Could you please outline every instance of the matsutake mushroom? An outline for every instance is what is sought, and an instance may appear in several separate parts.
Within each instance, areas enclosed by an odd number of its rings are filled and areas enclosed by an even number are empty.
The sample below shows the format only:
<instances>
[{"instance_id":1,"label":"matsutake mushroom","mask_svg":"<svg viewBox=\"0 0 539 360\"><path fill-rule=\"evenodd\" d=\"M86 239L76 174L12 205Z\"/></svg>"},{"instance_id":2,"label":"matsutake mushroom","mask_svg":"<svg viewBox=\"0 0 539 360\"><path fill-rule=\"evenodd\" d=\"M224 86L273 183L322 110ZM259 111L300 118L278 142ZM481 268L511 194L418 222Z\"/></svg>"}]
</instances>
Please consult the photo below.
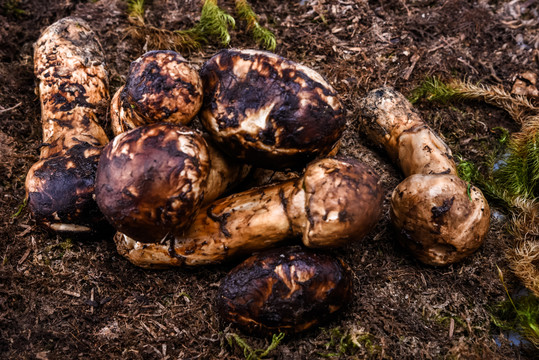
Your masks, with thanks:
<instances>
[{"instance_id":1,"label":"matsutake mushroom","mask_svg":"<svg viewBox=\"0 0 539 360\"><path fill-rule=\"evenodd\" d=\"M43 137L40 160L31 167L26 178L26 197L31 211L38 222L58 232L80 234L92 232L98 228L101 222L106 224L93 199L95 173L102 146L108 143L106 134L98 123L99 119L105 116L109 98L108 79L103 52L95 34L83 20L77 18L69 17L60 20L48 27L41 35L34 47L34 70L39 83L38 87L41 106Z\"/></svg>"},{"instance_id":2,"label":"matsutake mushroom","mask_svg":"<svg viewBox=\"0 0 539 360\"><path fill-rule=\"evenodd\" d=\"M255 188L220 199L203 207L193 219L189 227L166 239L151 235L139 242L120 232L115 237L118 252L134 264L146 268L160 268L172 266L192 266L219 263L238 255L247 254L274 246L281 241L300 236L305 246L315 248L325 248L342 246L360 240L373 229L381 214L383 194L378 183L378 178L369 167L354 159L323 159L310 164L301 178L267 186Z\"/></svg>"},{"instance_id":3,"label":"matsutake mushroom","mask_svg":"<svg viewBox=\"0 0 539 360\"><path fill-rule=\"evenodd\" d=\"M327 155L343 133L346 123L343 109L336 92L324 79L320 74L307 67L265 51L232 49L221 51L206 62L201 70L204 92L204 98L201 114L201 121L213 139L222 150L232 156L267 167L279 168L306 163L318 156Z\"/></svg>"},{"instance_id":4,"label":"matsutake mushroom","mask_svg":"<svg viewBox=\"0 0 539 360\"><path fill-rule=\"evenodd\" d=\"M118 135L103 150L97 171L95 196L99 207L106 218L116 229L140 241L154 241L183 228L189 223L202 203L212 201L245 176L248 170L245 166L236 164L230 159L226 158L210 146L198 132L183 126L168 124L155 124L140 127Z\"/></svg>"},{"instance_id":5,"label":"matsutake mushroom","mask_svg":"<svg viewBox=\"0 0 539 360\"><path fill-rule=\"evenodd\" d=\"M150 124L162 122L187 125L199 111L202 104L202 83L198 73L178 52L162 50L154 50L146 53L131 63L125 86L121 87L115 94L111 102L111 125L115 135L145 124Z\"/></svg>"},{"instance_id":6,"label":"matsutake mushroom","mask_svg":"<svg viewBox=\"0 0 539 360\"><path fill-rule=\"evenodd\" d=\"M329 255L294 247L268 251L252 256L231 270L220 283L217 299L217 306L220 317L225 321L233 323L247 332L265 335L281 332L292 334L307 330L327 319L332 314L341 309L351 300L353 291L352 272L342 261Z\"/></svg>"},{"instance_id":7,"label":"matsutake mushroom","mask_svg":"<svg viewBox=\"0 0 539 360\"><path fill-rule=\"evenodd\" d=\"M398 164L407 178L396 187L391 198L391 220L398 232L401 243L407 248L423 263L435 265L447 265L458 261L471 254L481 246L489 229L490 213L488 204L480 190L460 179L457 174L456 166L449 148L420 118L406 98L401 94L390 88L381 88L370 92L362 102L361 119L361 128L372 141L383 146L394 162Z\"/></svg>"}]
</instances>

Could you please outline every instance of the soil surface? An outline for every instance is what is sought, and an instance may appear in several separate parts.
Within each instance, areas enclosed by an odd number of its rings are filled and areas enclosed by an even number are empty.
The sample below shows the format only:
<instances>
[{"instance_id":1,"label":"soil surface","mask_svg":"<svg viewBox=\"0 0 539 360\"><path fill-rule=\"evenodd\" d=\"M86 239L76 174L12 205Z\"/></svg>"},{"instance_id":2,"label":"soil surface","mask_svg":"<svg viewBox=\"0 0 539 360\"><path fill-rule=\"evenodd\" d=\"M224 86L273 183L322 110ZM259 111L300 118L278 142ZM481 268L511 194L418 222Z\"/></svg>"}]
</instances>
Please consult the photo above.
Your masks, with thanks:
<instances>
[{"instance_id":1,"label":"soil surface","mask_svg":"<svg viewBox=\"0 0 539 360\"><path fill-rule=\"evenodd\" d=\"M263 23L275 33L278 43L276 53L316 69L336 87L345 105L348 127L342 140L341 155L352 156L372 165L381 177L386 196L384 216L370 236L347 248L333 251L353 269L355 290L352 303L322 327L294 337L288 336L267 357L277 359L356 358L430 359L435 358L532 359L535 354L511 343L492 322L491 308L506 297L496 267L503 270L510 291L518 291L520 285L508 270L504 252L511 243L504 214L494 207L491 229L484 245L472 256L457 264L441 268L422 265L397 244L387 216L390 192L404 177L381 150L372 145L358 130L359 100L370 90L387 84L407 95L428 76L465 79L486 84L499 84L509 90L516 75L525 71L538 72L539 50L538 2L532 1L421 1L392 0L374 1L331 0L257 1L250 2ZM2 0L0 12L0 357L50 359L83 358L164 359L240 359L246 356L232 334L237 334L253 349L265 349L272 340L248 336L232 326L219 322L214 301L221 278L240 260L214 267L152 271L139 269L118 255L110 237L81 240L61 238L39 228L26 207L18 214L24 198L24 180L29 167L37 161L41 139L40 109L33 72L33 45L42 29L63 17L74 15L85 19L97 33L106 53L112 93L124 83L129 63L148 50L143 41L129 37L125 1L76 1ZM497 140L494 128L501 126L515 132L518 128L505 112L481 103L438 104L422 100L416 105L423 117L445 140L455 154L480 164ZM201 2L197 0L179 1L153 0L146 9L147 23L172 30L190 28L200 18ZM231 47L258 48L240 21L232 34ZM209 44L199 52L182 54L198 67L221 48L217 43ZM221 6L234 15L234 1L219 2Z\"/></svg>"}]
</instances>

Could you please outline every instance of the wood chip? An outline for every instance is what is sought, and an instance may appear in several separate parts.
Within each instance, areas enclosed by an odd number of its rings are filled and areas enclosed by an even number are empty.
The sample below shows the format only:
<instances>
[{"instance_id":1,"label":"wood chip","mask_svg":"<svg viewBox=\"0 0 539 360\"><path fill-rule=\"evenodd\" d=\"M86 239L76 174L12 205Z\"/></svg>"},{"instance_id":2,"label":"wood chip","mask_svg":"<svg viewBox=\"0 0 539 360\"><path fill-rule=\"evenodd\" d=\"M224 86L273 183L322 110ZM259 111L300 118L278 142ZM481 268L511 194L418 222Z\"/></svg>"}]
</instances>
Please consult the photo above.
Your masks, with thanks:
<instances>
[{"instance_id":1,"label":"wood chip","mask_svg":"<svg viewBox=\"0 0 539 360\"><path fill-rule=\"evenodd\" d=\"M62 291L64 294L78 298L80 298L80 293L76 292L69 291L67 290L62 290Z\"/></svg>"},{"instance_id":2,"label":"wood chip","mask_svg":"<svg viewBox=\"0 0 539 360\"><path fill-rule=\"evenodd\" d=\"M453 337L455 324L454 318L451 318L450 322L449 333L449 338L451 339Z\"/></svg>"},{"instance_id":3,"label":"wood chip","mask_svg":"<svg viewBox=\"0 0 539 360\"><path fill-rule=\"evenodd\" d=\"M154 338L157 338L157 335L147 326L142 322L141 323L142 327Z\"/></svg>"},{"instance_id":4,"label":"wood chip","mask_svg":"<svg viewBox=\"0 0 539 360\"><path fill-rule=\"evenodd\" d=\"M32 227L27 225L20 225L20 226L25 228L25 230L20 233L15 235L17 237L22 237L29 233L32 229Z\"/></svg>"},{"instance_id":5,"label":"wood chip","mask_svg":"<svg viewBox=\"0 0 539 360\"><path fill-rule=\"evenodd\" d=\"M19 267L21 265L22 265L29 255L32 249L28 247L26 251L18 262Z\"/></svg>"}]
</instances>

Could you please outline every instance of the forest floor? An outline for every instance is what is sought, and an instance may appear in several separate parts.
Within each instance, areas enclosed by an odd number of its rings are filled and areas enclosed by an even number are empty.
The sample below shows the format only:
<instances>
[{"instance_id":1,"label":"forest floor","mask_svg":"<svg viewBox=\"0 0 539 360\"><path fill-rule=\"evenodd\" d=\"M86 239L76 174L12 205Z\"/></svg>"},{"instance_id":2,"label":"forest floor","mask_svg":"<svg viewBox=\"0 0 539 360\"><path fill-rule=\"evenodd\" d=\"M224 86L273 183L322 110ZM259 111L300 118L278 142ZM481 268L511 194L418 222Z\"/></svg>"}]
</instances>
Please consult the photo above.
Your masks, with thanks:
<instances>
[{"instance_id":1,"label":"forest floor","mask_svg":"<svg viewBox=\"0 0 539 360\"><path fill-rule=\"evenodd\" d=\"M367 140L358 129L359 101L368 91L381 86L392 86L407 96L429 76L499 85L510 90L516 76L527 71L539 73L539 6L536 1L388 0L372 1L334 0L250 1L261 22L277 35L276 53L316 69L337 89L346 108L348 124L339 153L370 163L381 177L386 197L383 217L372 234L359 243L333 252L353 268L355 289L352 303L322 327L294 337L288 335L267 357L277 359L354 358L431 359L532 359L537 353L511 342L492 321L492 309L507 297L496 267L503 271L508 289L516 294L522 287L508 269L505 251L511 244L506 214L494 207L489 235L479 251L458 264L440 268L422 265L397 244L389 225L388 210L391 191L404 177L384 153ZM64 16L77 16L86 20L98 35L106 55L112 93L124 83L130 62L149 50L143 41L129 37L126 1L75 1L6 0L0 2L0 175L0 357L6 359L22 358L53 359L80 358L164 359L242 359L246 355L232 334L237 334L253 349L266 348L272 340L247 336L235 328L219 322L214 302L220 280L237 262L204 268L155 271L139 269L118 255L111 239L71 240L44 231L33 220L26 207L16 216L25 196L24 183L28 168L37 161L41 139L40 109L33 69L33 45L44 28ZM495 128L503 127L514 133L519 128L503 110L478 102L442 104L421 100L415 105L426 122L440 134L456 155L481 165L498 140ZM154 0L148 4L145 15L149 24L173 30L190 28L200 18L201 2L197 0L180 1ZM220 49L218 43L209 44L200 51L182 54L197 68ZM258 48L241 23L231 33L231 47ZM229 13L234 14L234 1L218 1Z\"/></svg>"}]
</instances>

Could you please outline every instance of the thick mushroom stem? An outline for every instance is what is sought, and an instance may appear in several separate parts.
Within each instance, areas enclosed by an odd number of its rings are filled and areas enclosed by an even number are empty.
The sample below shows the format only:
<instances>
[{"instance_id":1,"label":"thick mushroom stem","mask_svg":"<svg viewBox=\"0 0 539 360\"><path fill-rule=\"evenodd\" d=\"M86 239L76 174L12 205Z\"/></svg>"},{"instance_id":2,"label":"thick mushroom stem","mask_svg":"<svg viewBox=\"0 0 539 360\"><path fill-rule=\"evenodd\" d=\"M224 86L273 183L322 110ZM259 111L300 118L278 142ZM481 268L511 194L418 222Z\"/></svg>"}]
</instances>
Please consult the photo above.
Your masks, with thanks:
<instances>
[{"instance_id":1,"label":"thick mushroom stem","mask_svg":"<svg viewBox=\"0 0 539 360\"><path fill-rule=\"evenodd\" d=\"M433 265L446 265L459 261L477 250L483 242L488 231L490 219L489 205L480 190L458 178L455 162L448 147L420 118L408 100L401 94L390 88L381 88L370 92L362 102L362 113L361 122L362 128L372 141L383 146L387 152L407 177L393 192L391 200L391 220L399 235L401 244L406 247L422 262Z\"/></svg>"},{"instance_id":2,"label":"thick mushroom stem","mask_svg":"<svg viewBox=\"0 0 539 360\"><path fill-rule=\"evenodd\" d=\"M96 176L96 200L101 210L109 222L118 230L141 241L151 238L161 238L184 228L201 205L215 199L246 175L245 167L226 158L210 147L199 133L186 127L168 124L155 124L137 128L119 135L103 150Z\"/></svg>"},{"instance_id":3,"label":"thick mushroom stem","mask_svg":"<svg viewBox=\"0 0 539 360\"><path fill-rule=\"evenodd\" d=\"M198 72L190 66L186 59L174 51L157 50L148 52L131 63L126 84L119 89L114 96L111 103L111 122L113 131L115 135L142 125L163 122L187 125L198 112L202 104L202 83Z\"/></svg>"},{"instance_id":4,"label":"thick mushroom stem","mask_svg":"<svg viewBox=\"0 0 539 360\"><path fill-rule=\"evenodd\" d=\"M119 253L136 265L149 268L158 268L172 266L191 266L218 263L241 254L246 254L271 247L284 240L294 237L302 237L304 244L309 247L335 247L361 240L376 224L381 214L382 192L378 184L378 179L368 167L354 160L323 159L310 165L302 178L273 185L252 189L216 201L203 208L185 231L161 242L154 237L154 242L138 242L121 233L117 233L115 239Z\"/></svg>"},{"instance_id":5,"label":"thick mushroom stem","mask_svg":"<svg viewBox=\"0 0 539 360\"><path fill-rule=\"evenodd\" d=\"M103 52L95 34L83 20L76 18L64 18L49 26L42 34L35 45L34 56L34 70L39 83L39 94L41 105L43 136L43 143L39 161L30 168L26 180L26 196L31 211L38 222L57 232L78 234L92 232L103 219L93 199L95 173L101 149L108 141L104 131L98 123L98 119L105 115L109 97L108 86L108 79Z\"/></svg>"},{"instance_id":6,"label":"thick mushroom stem","mask_svg":"<svg viewBox=\"0 0 539 360\"><path fill-rule=\"evenodd\" d=\"M418 115L410 103L403 95L391 88L381 88L370 92L362 102L361 123L362 129L375 144L382 145L394 162L399 165L405 176L419 173L426 174L457 174L456 166L450 149L439 137Z\"/></svg>"}]
</instances>

